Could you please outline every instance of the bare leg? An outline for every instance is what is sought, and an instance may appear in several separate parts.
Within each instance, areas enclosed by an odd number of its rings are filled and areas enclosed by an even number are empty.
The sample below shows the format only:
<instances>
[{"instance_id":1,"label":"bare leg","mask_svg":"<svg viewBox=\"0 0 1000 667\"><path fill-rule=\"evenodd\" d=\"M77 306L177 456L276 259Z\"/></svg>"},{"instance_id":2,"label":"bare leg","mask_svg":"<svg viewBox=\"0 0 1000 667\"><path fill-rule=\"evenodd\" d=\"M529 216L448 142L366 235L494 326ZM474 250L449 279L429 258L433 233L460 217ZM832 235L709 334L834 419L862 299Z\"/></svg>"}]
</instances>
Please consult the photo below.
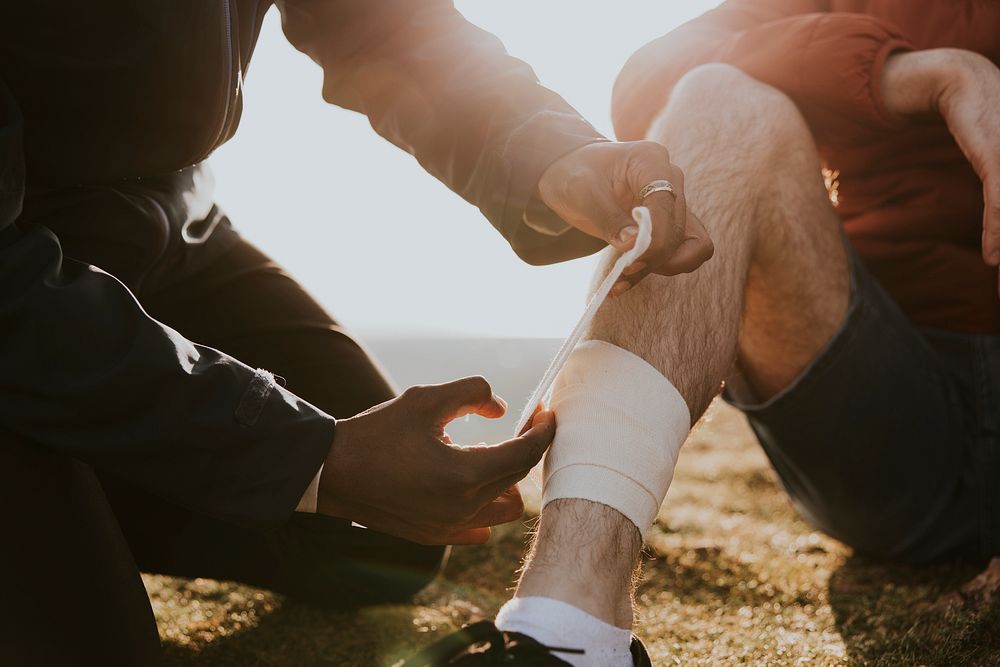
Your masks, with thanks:
<instances>
[{"instance_id":1,"label":"bare leg","mask_svg":"<svg viewBox=\"0 0 1000 667\"><path fill-rule=\"evenodd\" d=\"M779 92L725 65L708 65L692 71L677 86L649 136L669 147L672 160L684 170L688 207L703 219L716 245L715 257L693 274L667 278L652 276L623 296L605 303L595 321L590 335L636 353L668 378L686 399L693 421L698 419L737 364L748 386L762 399L788 385L830 339L845 318L849 296L849 277L838 217L831 206L820 173L820 163L809 130L793 103ZM543 596L565 601L608 623L627 629L632 623L631 582L642 541L637 528L614 509L585 499L560 499L545 506L533 550L526 564L515 596Z\"/></svg>"}]
</instances>

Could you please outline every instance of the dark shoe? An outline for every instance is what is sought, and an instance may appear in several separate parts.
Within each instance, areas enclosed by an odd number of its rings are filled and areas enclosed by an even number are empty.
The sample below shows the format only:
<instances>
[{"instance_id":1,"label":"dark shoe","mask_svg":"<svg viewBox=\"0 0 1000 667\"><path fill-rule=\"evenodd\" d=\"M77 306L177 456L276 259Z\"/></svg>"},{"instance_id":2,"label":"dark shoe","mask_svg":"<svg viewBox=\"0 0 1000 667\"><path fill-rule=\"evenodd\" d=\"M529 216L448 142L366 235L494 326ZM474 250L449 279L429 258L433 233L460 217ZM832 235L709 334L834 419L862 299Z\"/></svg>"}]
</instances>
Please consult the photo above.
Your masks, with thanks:
<instances>
[{"instance_id":1,"label":"dark shoe","mask_svg":"<svg viewBox=\"0 0 1000 667\"><path fill-rule=\"evenodd\" d=\"M549 647L541 644L530 637L519 633L501 631L490 621L481 621L469 625L427 647L407 660L396 663L393 667L491 667L496 666L561 667L570 664L553 654L583 654L584 650L567 647ZM630 649L635 667L652 667L649 656L640 640L633 635Z\"/></svg>"}]
</instances>

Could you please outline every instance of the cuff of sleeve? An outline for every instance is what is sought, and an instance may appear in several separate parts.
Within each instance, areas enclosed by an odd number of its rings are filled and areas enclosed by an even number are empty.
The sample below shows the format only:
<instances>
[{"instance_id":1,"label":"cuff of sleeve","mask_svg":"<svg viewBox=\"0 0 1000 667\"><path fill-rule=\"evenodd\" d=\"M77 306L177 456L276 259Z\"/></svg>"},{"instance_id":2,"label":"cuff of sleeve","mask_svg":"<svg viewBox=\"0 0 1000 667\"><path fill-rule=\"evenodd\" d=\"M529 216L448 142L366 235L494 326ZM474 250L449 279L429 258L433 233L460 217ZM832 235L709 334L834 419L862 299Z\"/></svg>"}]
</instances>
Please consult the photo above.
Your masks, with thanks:
<instances>
[{"instance_id":1,"label":"cuff of sleeve","mask_svg":"<svg viewBox=\"0 0 1000 667\"><path fill-rule=\"evenodd\" d=\"M608 140L574 111L546 110L535 113L510 134L503 148L500 160L507 172L507 189L498 193L498 200L480 208L507 239L516 253L527 262L534 264L557 262L593 253L606 245L600 240L589 236L571 227L536 197L538 182L547 168L560 158L583 146Z\"/></svg>"},{"instance_id":2,"label":"cuff of sleeve","mask_svg":"<svg viewBox=\"0 0 1000 667\"><path fill-rule=\"evenodd\" d=\"M234 439L232 455L228 457L227 483L217 489L218 513L236 518L244 518L257 525L279 525L287 520L308 494L308 490L317 480L333 442L336 420L277 384L270 372L256 369L233 416L243 431L242 436ZM313 512L316 499L313 495Z\"/></svg>"},{"instance_id":3,"label":"cuff of sleeve","mask_svg":"<svg viewBox=\"0 0 1000 667\"><path fill-rule=\"evenodd\" d=\"M892 113L885 108L881 87L883 68L889 56L901 52L912 51L913 47L906 40L893 38L888 40L881 46L874 59L870 74L869 87L869 92L875 112L880 120L887 128L892 129L903 127L907 122L907 118Z\"/></svg>"},{"instance_id":4,"label":"cuff of sleeve","mask_svg":"<svg viewBox=\"0 0 1000 667\"><path fill-rule=\"evenodd\" d=\"M319 483L325 463L319 469L307 488L295 509L296 512L309 513L317 513Z\"/></svg>"},{"instance_id":5,"label":"cuff of sleeve","mask_svg":"<svg viewBox=\"0 0 1000 667\"><path fill-rule=\"evenodd\" d=\"M530 229L546 236L559 236L570 230L572 227L536 198L533 198L523 215L522 222Z\"/></svg>"}]
</instances>

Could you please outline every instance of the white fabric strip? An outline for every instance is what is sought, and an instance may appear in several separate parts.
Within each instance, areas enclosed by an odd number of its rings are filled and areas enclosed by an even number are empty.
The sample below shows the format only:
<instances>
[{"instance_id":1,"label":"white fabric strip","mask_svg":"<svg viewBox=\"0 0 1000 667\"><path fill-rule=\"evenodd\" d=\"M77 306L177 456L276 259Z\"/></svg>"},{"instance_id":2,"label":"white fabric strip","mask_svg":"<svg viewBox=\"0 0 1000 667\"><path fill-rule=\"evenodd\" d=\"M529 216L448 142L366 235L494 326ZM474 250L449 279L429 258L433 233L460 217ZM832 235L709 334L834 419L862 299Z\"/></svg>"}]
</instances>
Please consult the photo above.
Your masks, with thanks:
<instances>
[{"instance_id":1,"label":"white fabric strip","mask_svg":"<svg viewBox=\"0 0 1000 667\"><path fill-rule=\"evenodd\" d=\"M606 277L592 296L581 318L556 354L534 392L529 399L515 429L515 434L519 434L530 419L536 406L541 403L547 405L549 392L557 375L584 334L593 318L626 267L630 265L648 249L651 239L651 218L648 208L639 206L632 209L632 216L639 228L636 240L632 248L620 256Z\"/></svg>"}]
</instances>

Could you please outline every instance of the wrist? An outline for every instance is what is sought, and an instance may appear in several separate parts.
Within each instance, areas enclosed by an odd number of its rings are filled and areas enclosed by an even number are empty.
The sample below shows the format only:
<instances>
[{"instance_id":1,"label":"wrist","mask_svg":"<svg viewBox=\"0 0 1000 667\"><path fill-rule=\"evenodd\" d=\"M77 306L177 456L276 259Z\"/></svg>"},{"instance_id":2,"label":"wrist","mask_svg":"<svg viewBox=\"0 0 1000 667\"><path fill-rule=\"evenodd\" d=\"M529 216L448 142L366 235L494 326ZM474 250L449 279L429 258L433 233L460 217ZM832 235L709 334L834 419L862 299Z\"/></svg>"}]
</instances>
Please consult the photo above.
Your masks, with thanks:
<instances>
[{"instance_id":1,"label":"wrist","mask_svg":"<svg viewBox=\"0 0 1000 667\"><path fill-rule=\"evenodd\" d=\"M881 86L884 106L890 113L902 116L911 116L935 113L946 114L949 103L956 93L967 88L976 77L983 64L992 64L981 55L966 50L949 48L940 48L894 54L887 59L883 69Z\"/></svg>"}]
</instances>

